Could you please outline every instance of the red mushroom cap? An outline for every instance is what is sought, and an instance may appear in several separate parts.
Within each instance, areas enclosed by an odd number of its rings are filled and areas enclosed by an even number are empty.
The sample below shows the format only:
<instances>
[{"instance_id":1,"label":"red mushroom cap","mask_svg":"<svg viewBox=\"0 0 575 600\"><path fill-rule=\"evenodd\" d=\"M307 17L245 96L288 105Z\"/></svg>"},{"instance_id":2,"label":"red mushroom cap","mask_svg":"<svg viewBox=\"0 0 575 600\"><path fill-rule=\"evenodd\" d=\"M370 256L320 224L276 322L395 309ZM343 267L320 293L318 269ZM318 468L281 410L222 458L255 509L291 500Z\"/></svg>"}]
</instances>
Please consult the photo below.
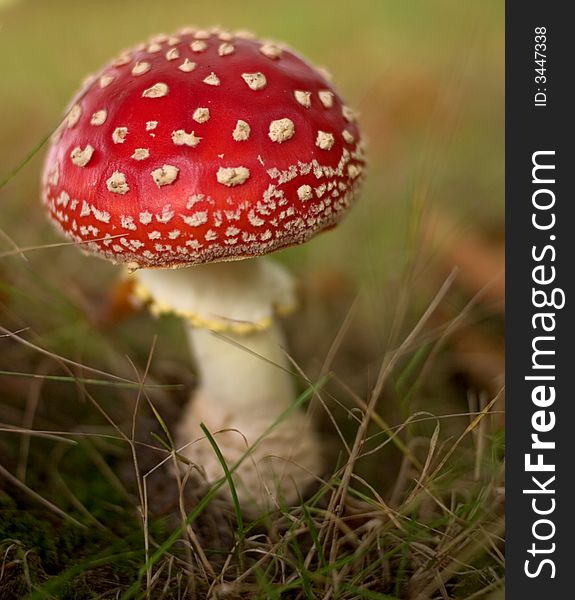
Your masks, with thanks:
<instances>
[{"instance_id":1,"label":"red mushroom cap","mask_svg":"<svg viewBox=\"0 0 575 600\"><path fill-rule=\"evenodd\" d=\"M43 181L43 198L52 218L63 232L98 255L136 267L164 267L252 257L305 241L320 231L335 225L345 214L357 192L364 167L362 144L354 115L323 74L285 47L223 32L186 30L172 37L160 36L122 55L83 85L53 140L46 160Z\"/></svg>"}]
</instances>

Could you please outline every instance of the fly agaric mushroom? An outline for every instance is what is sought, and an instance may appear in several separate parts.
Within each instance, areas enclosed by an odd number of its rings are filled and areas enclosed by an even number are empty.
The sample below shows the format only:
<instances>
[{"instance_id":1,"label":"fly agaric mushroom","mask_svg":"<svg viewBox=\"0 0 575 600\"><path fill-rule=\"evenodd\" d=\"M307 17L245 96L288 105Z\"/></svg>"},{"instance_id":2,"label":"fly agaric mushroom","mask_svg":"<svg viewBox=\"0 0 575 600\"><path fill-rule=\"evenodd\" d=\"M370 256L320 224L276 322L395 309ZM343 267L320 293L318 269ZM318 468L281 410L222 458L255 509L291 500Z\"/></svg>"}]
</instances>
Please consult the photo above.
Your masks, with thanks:
<instances>
[{"instance_id":1,"label":"fly agaric mushroom","mask_svg":"<svg viewBox=\"0 0 575 600\"><path fill-rule=\"evenodd\" d=\"M258 439L258 443L234 473L238 497L246 507L266 508L279 497L292 504L321 468L319 444L303 413L296 410L284 416L272 431L259 440L274 421L294 404L295 390L275 313L291 309L294 303L293 282L284 269L261 256L304 241L339 222L357 194L364 167L363 149L354 113L344 103L325 75L286 47L219 30L201 31L188 28L172 36L159 36L123 54L86 82L74 100L48 151L43 180L43 198L52 219L64 233L96 255L127 266L137 279L138 294L157 313L171 312L183 316L201 380L177 430L181 453L203 468L209 481L222 477L222 467L199 427L202 421L213 434L227 463L233 466Z\"/></svg>"}]
</instances>

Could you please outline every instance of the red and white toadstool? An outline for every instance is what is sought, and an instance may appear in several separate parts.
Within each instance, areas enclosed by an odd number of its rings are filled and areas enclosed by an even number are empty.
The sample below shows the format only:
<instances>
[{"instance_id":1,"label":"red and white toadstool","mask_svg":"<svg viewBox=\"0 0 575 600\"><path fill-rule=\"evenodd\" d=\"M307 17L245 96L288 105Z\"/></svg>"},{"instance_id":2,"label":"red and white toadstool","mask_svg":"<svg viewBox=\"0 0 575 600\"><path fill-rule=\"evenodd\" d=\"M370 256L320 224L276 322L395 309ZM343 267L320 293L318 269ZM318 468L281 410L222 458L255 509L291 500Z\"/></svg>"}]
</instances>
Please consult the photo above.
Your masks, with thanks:
<instances>
[{"instance_id":1,"label":"red and white toadstool","mask_svg":"<svg viewBox=\"0 0 575 600\"><path fill-rule=\"evenodd\" d=\"M138 280L138 294L150 302L154 312L173 312L184 317L202 381L179 426L178 439L183 454L203 467L209 481L222 476L221 466L198 426L202 421L212 431L226 461L232 465L294 401L295 393L282 338L273 314L294 305L293 283L283 268L261 256L284 247L305 242L319 232L337 225L356 197L364 167L363 150L354 112L345 105L325 74L282 45L255 40L251 35L187 29L172 36L161 35L123 54L82 86L53 140L46 159L43 183L43 199L52 219L64 233L98 256L126 265ZM263 438L234 474L240 501L263 509L279 498L292 504L322 467L317 439L301 411L294 411Z\"/></svg>"}]
</instances>

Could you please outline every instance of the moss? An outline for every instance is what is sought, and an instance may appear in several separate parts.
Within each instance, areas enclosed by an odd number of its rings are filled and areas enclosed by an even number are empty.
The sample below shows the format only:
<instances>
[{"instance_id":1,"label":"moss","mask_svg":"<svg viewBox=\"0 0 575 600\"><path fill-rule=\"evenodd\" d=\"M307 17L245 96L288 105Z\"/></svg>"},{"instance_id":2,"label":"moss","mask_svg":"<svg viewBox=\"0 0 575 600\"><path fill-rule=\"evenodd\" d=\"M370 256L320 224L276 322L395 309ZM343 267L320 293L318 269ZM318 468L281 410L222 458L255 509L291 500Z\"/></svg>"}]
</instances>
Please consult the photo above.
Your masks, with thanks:
<instances>
[{"instance_id":1,"label":"moss","mask_svg":"<svg viewBox=\"0 0 575 600\"><path fill-rule=\"evenodd\" d=\"M4 494L0 499L0 551L15 566L7 572L0 585L0 598L23 598L30 584L43 587L58 598L81 599L94 597L93 592L97 588L109 589L111 581L121 587L136 579L141 560L133 560L141 555L141 533L137 524L132 521L132 536L121 537L110 531L92 527L83 528L71 522L59 519L44 511L33 509L22 510L22 502Z\"/></svg>"}]
</instances>

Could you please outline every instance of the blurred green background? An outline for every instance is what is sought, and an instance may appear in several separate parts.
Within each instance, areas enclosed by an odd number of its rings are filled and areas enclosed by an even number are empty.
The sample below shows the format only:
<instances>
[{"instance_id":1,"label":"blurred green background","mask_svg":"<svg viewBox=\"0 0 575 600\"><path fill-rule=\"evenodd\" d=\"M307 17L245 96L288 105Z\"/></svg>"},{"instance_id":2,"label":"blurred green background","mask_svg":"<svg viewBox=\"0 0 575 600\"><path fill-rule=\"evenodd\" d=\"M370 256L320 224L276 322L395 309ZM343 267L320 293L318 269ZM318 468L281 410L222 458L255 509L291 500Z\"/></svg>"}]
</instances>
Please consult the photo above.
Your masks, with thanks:
<instances>
[{"instance_id":1,"label":"blurred green background","mask_svg":"<svg viewBox=\"0 0 575 600\"><path fill-rule=\"evenodd\" d=\"M0 14L0 181L58 125L65 107L82 80L125 49L158 32L169 33L186 24L251 30L261 37L286 41L318 65L327 66L347 103L360 111L360 124L368 144L368 176L363 194L347 218L332 232L316 237L311 243L276 254L276 258L290 265L303 282L334 287L333 292L348 307L357 293L362 294L361 312L368 335L375 331L373 345L384 351L396 326L398 305L403 293L415 316L426 307L458 253L454 231L465 234L471 227L497 240L503 225L504 164L503 61L503 1L487 0L479 3L456 0L354 0L267 2L260 1L102 0L88 2L69 0L12 0ZM99 294L119 273L113 266L64 246L28 253L26 263L19 255L1 259L0 273L18 288L21 302L11 308L20 313L24 324L46 330L53 300L45 288L38 289L39 278L70 294ZM39 199L39 183L44 147L0 191L0 252L63 241L48 223ZM421 222L425 213L437 209L448 218L447 229L452 245L436 277L428 277L435 256L428 245L422 246ZM318 355L325 353L342 316L336 314L326 325L328 331L312 332L325 337ZM482 256L469 256L468 262L481 262Z\"/></svg>"},{"instance_id":2,"label":"blurred green background","mask_svg":"<svg viewBox=\"0 0 575 600\"><path fill-rule=\"evenodd\" d=\"M360 124L368 144L368 176L363 194L347 218L336 229L303 246L276 253L275 258L289 264L317 302L317 310L307 317L313 330L295 342L304 345L300 357L317 350L315 360L321 361L356 294L361 295L359 336L371 336L370 344L380 353L398 341L428 305L451 266L459 261L458 234L465 236L470 228L497 241L503 226L504 162L503 63L503 2L494 0L477 3L458 0L354 0L267 2L151 0L11 0L0 13L0 182L58 125L66 105L82 80L125 49L158 32L170 33L185 24L251 30L261 37L286 41L318 65L327 66L347 103L360 111ZM69 337L78 342L68 313L53 295L56 289L77 309L87 311L85 297L100 296L117 276L119 270L99 259L84 256L69 246L27 253L27 261L17 254L0 260L0 274L11 288L5 292L13 301L10 307L22 324L41 332L70 327ZM0 252L63 241L48 222L39 198L39 180L45 147L40 149L0 191ZM451 245L436 271L434 244L424 244L421 223L427 213L439 210L443 220ZM320 308L326 294L341 300L341 312L325 317ZM461 275L485 259L482 248L468 256ZM397 311L412 315L403 325ZM490 281L474 281L478 289ZM480 317L502 312L500 307Z\"/></svg>"},{"instance_id":3,"label":"blurred green background","mask_svg":"<svg viewBox=\"0 0 575 600\"><path fill-rule=\"evenodd\" d=\"M125 49L159 32L170 33L185 25L251 30L259 36L283 41L332 73L335 84L349 105L360 110L360 124L368 143L368 175L362 196L341 226L301 247L285 250L274 257L290 266L302 283L303 309L286 323L292 354L312 380L319 372L342 323L357 296L353 323L332 366L338 378L364 399L375 381L384 351L398 345L430 303L451 268L462 260L461 280L478 265L486 264L484 271L450 293L429 328L427 340L406 357L378 409L393 426L420 409L464 417L444 420L443 439L460 434L470 421L464 413L485 403L470 400L470 392L495 394L501 384L501 360L490 360L502 344L502 297L490 297L471 316L472 329L463 341L440 351L430 351L431 345L501 265L491 250L499 248L503 224L504 170L504 8L502 0L294 0L274 2L267 0L0 0L0 181L9 180L0 190L0 324L12 331L22 329L26 338L59 354L126 377L135 376L127 355L142 369L155 334L159 335L150 377L162 383L193 383L181 329L176 320L154 321L145 313L103 328L100 316L119 269L68 246L43 248L20 255L16 249L63 242L49 224L40 201L39 182L45 148L33 150L55 129L80 81ZM26 423L49 429L80 428L109 433L101 416L72 385L44 381L42 392L30 378L0 377L0 421L16 425ZM60 506L74 512L76 505L48 484L48 472L59 469L52 443L32 441L29 451L36 459L27 464L20 439L0 434L0 463ZM60 373L58 362L8 340L0 341L0 370L28 373ZM492 475L501 458L492 442L502 425L499 419L489 431L490 443L479 452L470 442L449 475L460 483L449 488L465 490L471 472L478 481L478 454L484 453ZM389 447L384 459L364 460L357 468L378 491L390 494L402 456ZM94 514L106 519L100 496L109 498L110 489L89 487L80 475L88 466L77 454L66 483ZM424 241L422 225L428 213L440 213L446 235L480 240L460 253L452 243L443 254ZM97 389L92 391L119 421L131 417L129 393ZM345 435L353 439L353 421L334 405L333 409ZM337 439L325 414L319 417L319 426L337 449ZM330 391L349 407L355 402L337 386ZM98 450L109 461L119 453L104 444ZM406 435L432 434L431 424ZM39 403L30 422L31 398ZM472 354L462 361L462 348Z\"/></svg>"},{"instance_id":4,"label":"blurred green background","mask_svg":"<svg viewBox=\"0 0 575 600\"><path fill-rule=\"evenodd\" d=\"M398 345L430 302L452 266L465 258L460 275L462 282L477 264L490 263L490 240L498 240L503 224L503 2L492 0L475 3L452 0L367 0L318 2L299 0L284 2L101 0L86 3L75 0L12 0L0 11L0 181L21 167L0 190L0 296L7 328L28 328L57 353L120 370L118 356L125 354L144 360L154 334L161 331L158 355L188 368L177 325L152 326L147 315L105 332L99 328L97 314L119 272L112 264L82 254L69 246L45 248L20 256L14 248L57 243L62 241L45 217L39 197L39 180L45 147L32 152L59 123L65 106L83 79L121 51L158 32L169 33L186 24L253 30L258 36L286 41L316 64L327 66L347 103L360 110L360 124L368 143L368 177L362 197L338 228L303 245L274 255L290 266L302 283L304 310L286 325L295 357L311 376L317 373L356 295L360 297L353 330L335 369L363 397L368 393L383 352ZM452 244L444 256L426 241L421 224L427 212L440 212L448 238L479 234L484 243L465 250ZM432 403L423 400L402 408L404 418L418 405L440 410L466 408L466 380L460 389L447 389L440 367L430 382ZM482 272L470 285L450 295L436 326L445 325L481 287L491 283ZM490 303L474 316L478 335L501 342L501 308ZM455 353L438 364L451 377ZM21 371L36 369L35 359L28 365L20 347ZM385 402L383 411L402 403ZM490 342L478 346L490 354Z\"/></svg>"},{"instance_id":5,"label":"blurred green background","mask_svg":"<svg viewBox=\"0 0 575 600\"><path fill-rule=\"evenodd\" d=\"M348 104L360 110L360 124L368 144L368 176L362 196L340 226L302 246L276 253L275 258L289 265L301 282L304 307L286 326L294 356L310 377L316 376L351 305L359 296L351 332L332 368L362 398L369 392L384 352L397 347L429 304L453 265L461 266L458 282L491 258L490 243L499 239L503 223L503 77L503 2L490 0L478 3L455 0L254 1L112 0L11 0L0 12L0 181L21 166L0 191L0 296L5 326L11 329L30 328L38 343L66 356L131 377L125 354L144 365L154 334L159 334L155 375L160 378L177 363L179 373L190 368L179 326L168 319L156 324L145 314L103 331L97 320L119 269L68 246L45 248L20 256L14 249L63 242L46 219L39 197L39 180L45 148L32 152L59 123L65 107L82 80L125 49L159 32L169 33L187 24L251 30L261 37L281 40L295 47L315 64L327 67ZM478 357L492 354L502 344L501 299L493 298L472 315L472 341L463 341L475 374L453 383L461 367L460 346L451 347L428 373L427 393L413 393L426 347L396 375L405 392L396 387L380 408L392 423L421 407L445 413L466 410L469 382L493 392L492 380L501 373L484 372ZM444 327L500 266L471 278L471 286L455 287L431 326ZM38 355L8 346L3 353L2 370L36 370ZM438 244L447 243L444 254L423 239L425 215L438 212L443 222ZM4 378L0 384L17 406L29 383ZM483 242L466 249L457 244L471 232Z\"/></svg>"},{"instance_id":6,"label":"blurred green background","mask_svg":"<svg viewBox=\"0 0 575 600\"><path fill-rule=\"evenodd\" d=\"M438 202L466 218L485 220L491 225L503 218L503 7L501 1L489 0L479 3L456 0L353 0L266 2L261 1L99 0L87 3L71 0L11 0L0 14L0 67L2 75L0 102L0 176L10 171L57 124L63 110L81 80L123 50L157 32L171 32L184 24L253 30L259 36L279 39L295 47L314 63L328 67L344 98L361 112L361 123L369 144L369 176L364 195L345 224L334 233L318 238L311 246L286 253L294 261L327 261L342 265L363 276L367 269L392 269L402 262L401 253L414 198L425 189L431 202ZM42 150L0 193L2 207L0 226L21 246L58 240L45 222L38 200L38 180L43 154ZM62 255L57 251L50 253L54 259Z\"/></svg>"}]
</instances>

